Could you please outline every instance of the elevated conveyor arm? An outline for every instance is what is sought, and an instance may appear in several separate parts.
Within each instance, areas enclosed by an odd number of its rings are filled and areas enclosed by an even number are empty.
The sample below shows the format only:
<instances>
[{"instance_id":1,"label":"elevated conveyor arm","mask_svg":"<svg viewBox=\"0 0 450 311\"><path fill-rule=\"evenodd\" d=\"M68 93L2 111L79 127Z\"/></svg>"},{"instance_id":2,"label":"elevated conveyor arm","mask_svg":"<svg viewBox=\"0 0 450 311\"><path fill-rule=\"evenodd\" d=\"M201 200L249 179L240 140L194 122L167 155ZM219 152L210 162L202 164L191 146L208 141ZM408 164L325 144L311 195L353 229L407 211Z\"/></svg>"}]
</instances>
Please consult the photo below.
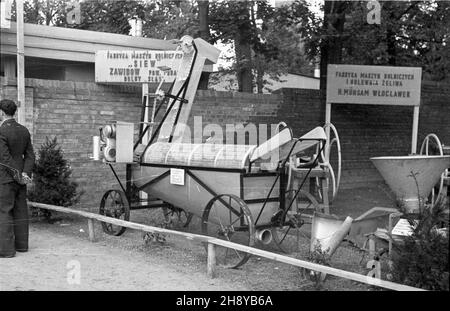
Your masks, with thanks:
<instances>
[{"instance_id":1,"label":"elevated conveyor arm","mask_svg":"<svg viewBox=\"0 0 450 311\"><path fill-rule=\"evenodd\" d=\"M174 101L176 101L161 127L157 141L162 142L182 142L184 134L184 126L187 124L199 83L201 74L205 64L212 64L216 63L221 51L200 38L193 39L187 36L181 39L181 43L184 54L184 56L171 92L168 96Z\"/></svg>"}]
</instances>

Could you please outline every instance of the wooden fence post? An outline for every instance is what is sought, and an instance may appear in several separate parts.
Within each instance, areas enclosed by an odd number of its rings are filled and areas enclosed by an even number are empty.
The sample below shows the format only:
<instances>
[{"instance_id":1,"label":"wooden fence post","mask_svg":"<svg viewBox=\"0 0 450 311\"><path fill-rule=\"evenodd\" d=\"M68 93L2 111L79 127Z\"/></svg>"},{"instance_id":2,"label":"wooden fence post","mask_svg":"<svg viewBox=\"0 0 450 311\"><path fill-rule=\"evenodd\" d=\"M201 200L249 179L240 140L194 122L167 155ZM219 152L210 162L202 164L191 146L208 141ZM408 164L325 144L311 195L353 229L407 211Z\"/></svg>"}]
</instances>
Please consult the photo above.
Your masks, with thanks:
<instances>
[{"instance_id":1,"label":"wooden fence post","mask_svg":"<svg viewBox=\"0 0 450 311\"><path fill-rule=\"evenodd\" d=\"M91 242L95 242L96 241L94 227L94 220L90 218L88 218L88 227L89 235L89 239Z\"/></svg>"},{"instance_id":2,"label":"wooden fence post","mask_svg":"<svg viewBox=\"0 0 450 311\"><path fill-rule=\"evenodd\" d=\"M216 248L216 245L212 243L208 243L207 265L207 276L210 278L215 278L216 262L216 256L215 252Z\"/></svg>"}]
</instances>

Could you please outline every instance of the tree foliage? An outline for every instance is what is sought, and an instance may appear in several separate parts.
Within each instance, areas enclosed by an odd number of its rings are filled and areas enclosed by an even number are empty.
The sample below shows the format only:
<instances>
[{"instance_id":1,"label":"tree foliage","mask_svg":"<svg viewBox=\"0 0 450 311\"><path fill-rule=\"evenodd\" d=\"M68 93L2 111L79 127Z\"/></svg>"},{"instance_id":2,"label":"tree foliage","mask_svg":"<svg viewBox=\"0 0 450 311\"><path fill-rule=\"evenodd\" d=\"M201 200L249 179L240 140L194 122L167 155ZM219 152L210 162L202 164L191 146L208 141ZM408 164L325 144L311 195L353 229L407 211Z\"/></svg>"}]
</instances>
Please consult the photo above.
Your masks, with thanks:
<instances>
[{"instance_id":1,"label":"tree foliage","mask_svg":"<svg viewBox=\"0 0 450 311\"><path fill-rule=\"evenodd\" d=\"M58 25L62 23L65 18L65 13L66 9L67 1L61 0L34 0L30 1L24 1L24 21L29 23L51 25Z\"/></svg>"},{"instance_id":2,"label":"tree foliage","mask_svg":"<svg viewBox=\"0 0 450 311\"><path fill-rule=\"evenodd\" d=\"M95 0L81 1L82 20L80 25L68 25L66 20L67 6L70 2L65 0L26 0L24 4L25 22L124 34L128 34L130 29L129 20L137 17L143 19L143 36L161 39L177 39L185 35L208 37L207 25L210 31L210 43L221 42L234 45L233 70L237 73L240 90L252 91L255 84L260 92L267 76L274 79L287 72L311 74L316 63L321 59L321 72L325 75L327 63L342 63L372 65L419 66L423 68L424 78L439 81L450 80L450 47L449 43L450 25L450 1L381 1L381 24L371 24L367 23L367 1L324 1L322 8L325 13L323 18L313 13L305 0L296 0L282 7L271 7L267 0L244 1L170 0Z\"/></svg>"},{"instance_id":3,"label":"tree foliage","mask_svg":"<svg viewBox=\"0 0 450 311\"><path fill-rule=\"evenodd\" d=\"M210 14L210 25L212 32L212 38L213 42L234 43L235 59L235 66L239 87L239 91L249 92L253 92L252 59L251 47L254 43L257 37L255 28L251 21L251 10L254 5L254 1L218 1L211 3Z\"/></svg>"},{"instance_id":4,"label":"tree foliage","mask_svg":"<svg viewBox=\"0 0 450 311\"><path fill-rule=\"evenodd\" d=\"M46 25L58 26L65 21L66 8L68 1L62 0L25 0L23 4L24 14L24 22L26 23ZM13 1L11 9L11 19L16 22L16 1Z\"/></svg>"},{"instance_id":5,"label":"tree foliage","mask_svg":"<svg viewBox=\"0 0 450 311\"><path fill-rule=\"evenodd\" d=\"M344 1L340 3L326 1L325 5L322 9L326 11L325 18L321 22L322 28L312 24L311 36L306 37L309 56L313 58L321 57L327 63L342 63L368 65L415 66L422 67L425 79L441 81L450 79L450 49L449 45L450 23L450 3L446 1L380 1L381 7L381 24L369 24L366 19L369 12L366 1ZM324 42L327 49L320 51L320 45L324 46Z\"/></svg>"},{"instance_id":6,"label":"tree foliage","mask_svg":"<svg viewBox=\"0 0 450 311\"><path fill-rule=\"evenodd\" d=\"M81 23L73 26L74 28L88 30L124 34L129 34L131 27L128 21L133 18L138 17L142 18L144 15L145 6L141 1L135 0L92 0L81 2Z\"/></svg>"},{"instance_id":7,"label":"tree foliage","mask_svg":"<svg viewBox=\"0 0 450 311\"><path fill-rule=\"evenodd\" d=\"M302 1L296 1L290 5L283 6L274 10L269 19L263 23L262 36L265 42L265 47L263 47L263 52L264 60L271 64L268 68L268 71L279 75L287 72L300 74L313 75L315 59L309 58L307 53L309 46L305 45L305 39L311 36L311 30L317 27L318 20L310 10L306 2Z\"/></svg>"},{"instance_id":8,"label":"tree foliage","mask_svg":"<svg viewBox=\"0 0 450 311\"><path fill-rule=\"evenodd\" d=\"M289 72L296 72L311 73L312 66L302 51L302 43L303 25L308 23L313 16L308 9L305 1L298 1L290 6L275 8L269 5L268 1L241 1L237 2L225 1L216 1L211 4L210 15L210 25L212 32L212 42L234 43L235 55L233 70L237 72L239 88L242 91L253 91L253 83L257 86L258 92L261 92L263 87L267 82L264 77L268 75L271 79L276 79L282 74Z\"/></svg>"},{"instance_id":9,"label":"tree foliage","mask_svg":"<svg viewBox=\"0 0 450 311\"><path fill-rule=\"evenodd\" d=\"M198 13L198 8L196 2L185 0L179 0L175 1L148 1L145 8L145 12L143 18L144 22L143 31L145 37L170 40L171 39L178 39L185 35L189 35L194 36L198 35L199 28Z\"/></svg>"}]
</instances>

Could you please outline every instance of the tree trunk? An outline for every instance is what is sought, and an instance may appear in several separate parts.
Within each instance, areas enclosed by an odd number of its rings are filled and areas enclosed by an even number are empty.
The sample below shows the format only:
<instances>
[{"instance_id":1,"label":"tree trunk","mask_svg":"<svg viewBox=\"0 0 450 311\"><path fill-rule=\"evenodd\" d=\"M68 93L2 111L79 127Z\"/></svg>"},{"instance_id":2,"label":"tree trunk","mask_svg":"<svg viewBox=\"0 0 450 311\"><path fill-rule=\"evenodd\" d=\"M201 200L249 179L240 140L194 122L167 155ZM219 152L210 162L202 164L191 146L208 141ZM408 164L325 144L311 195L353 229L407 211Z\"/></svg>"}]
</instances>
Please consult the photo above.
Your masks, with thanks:
<instances>
[{"instance_id":1,"label":"tree trunk","mask_svg":"<svg viewBox=\"0 0 450 311\"><path fill-rule=\"evenodd\" d=\"M209 41L210 37L208 16L209 14L209 0L198 0L198 4L199 14L198 12L199 20L199 37L205 40L205 41ZM208 90L208 85L210 73L208 72L202 72L199 83L198 89L204 90Z\"/></svg>"},{"instance_id":2,"label":"tree trunk","mask_svg":"<svg viewBox=\"0 0 450 311\"><path fill-rule=\"evenodd\" d=\"M257 93L262 94L264 89L264 83L263 78L264 72L258 72L257 77Z\"/></svg>"},{"instance_id":3,"label":"tree trunk","mask_svg":"<svg viewBox=\"0 0 450 311\"><path fill-rule=\"evenodd\" d=\"M320 50L321 50L320 71L320 89L324 95L326 90L327 70L328 64L338 64L342 62L342 47L341 36L344 31L346 2L325 1L323 30L325 34L322 40Z\"/></svg>"},{"instance_id":4,"label":"tree trunk","mask_svg":"<svg viewBox=\"0 0 450 311\"><path fill-rule=\"evenodd\" d=\"M262 69L262 66L258 66L256 74L256 81L257 91L259 94L263 93L264 85L264 76L265 72L263 67Z\"/></svg>"},{"instance_id":5,"label":"tree trunk","mask_svg":"<svg viewBox=\"0 0 450 311\"><path fill-rule=\"evenodd\" d=\"M252 61L252 51L250 43L251 33L251 25L249 7L248 9L249 2L242 2L241 9L241 15L245 17L245 21L240 28L238 33L234 41L235 45L237 72L238 83L240 92L253 92L253 86Z\"/></svg>"},{"instance_id":6,"label":"tree trunk","mask_svg":"<svg viewBox=\"0 0 450 311\"><path fill-rule=\"evenodd\" d=\"M51 5L49 0L46 1L45 18L45 25L49 26L51 22L52 18L52 12Z\"/></svg>"},{"instance_id":7,"label":"tree trunk","mask_svg":"<svg viewBox=\"0 0 450 311\"><path fill-rule=\"evenodd\" d=\"M390 29L388 29L386 33L387 50L388 58L388 62L390 66L395 66L396 64L396 50L395 33Z\"/></svg>"},{"instance_id":8,"label":"tree trunk","mask_svg":"<svg viewBox=\"0 0 450 311\"><path fill-rule=\"evenodd\" d=\"M251 64L251 48L250 44L239 38L240 36L235 41L235 47L237 70L237 77L239 89L239 92L248 92L253 93L253 76L251 67L250 62Z\"/></svg>"}]
</instances>

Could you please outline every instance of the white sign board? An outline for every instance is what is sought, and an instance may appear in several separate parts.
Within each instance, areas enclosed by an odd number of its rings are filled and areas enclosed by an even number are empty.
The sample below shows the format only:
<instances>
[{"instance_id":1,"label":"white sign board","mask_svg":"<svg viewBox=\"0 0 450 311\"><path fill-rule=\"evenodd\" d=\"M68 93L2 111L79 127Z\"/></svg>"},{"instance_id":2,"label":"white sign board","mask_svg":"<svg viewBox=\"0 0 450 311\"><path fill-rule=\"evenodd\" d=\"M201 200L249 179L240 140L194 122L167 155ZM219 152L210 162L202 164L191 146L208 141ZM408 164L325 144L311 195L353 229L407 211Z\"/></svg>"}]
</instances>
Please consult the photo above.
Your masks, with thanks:
<instances>
[{"instance_id":1,"label":"white sign board","mask_svg":"<svg viewBox=\"0 0 450 311\"><path fill-rule=\"evenodd\" d=\"M364 104L391 105L420 106L421 79L422 69L418 67L398 67L376 66L344 65L328 65L327 78L327 103L334 103Z\"/></svg>"},{"instance_id":2,"label":"white sign board","mask_svg":"<svg viewBox=\"0 0 450 311\"><path fill-rule=\"evenodd\" d=\"M102 83L158 83L164 78L164 82L173 82L180 67L181 62L183 58L183 51L160 51L156 50L136 51L128 51L102 50L96 52L95 61L95 82Z\"/></svg>"},{"instance_id":3,"label":"white sign board","mask_svg":"<svg viewBox=\"0 0 450 311\"><path fill-rule=\"evenodd\" d=\"M0 5L0 19L1 23L0 28L5 28L9 29L11 26L11 16L12 0L1 0Z\"/></svg>"},{"instance_id":4,"label":"white sign board","mask_svg":"<svg viewBox=\"0 0 450 311\"><path fill-rule=\"evenodd\" d=\"M170 170L170 184L179 185L184 185L185 183L185 173L184 169L180 169L172 168Z\"/></svg>"}]
</instances>

